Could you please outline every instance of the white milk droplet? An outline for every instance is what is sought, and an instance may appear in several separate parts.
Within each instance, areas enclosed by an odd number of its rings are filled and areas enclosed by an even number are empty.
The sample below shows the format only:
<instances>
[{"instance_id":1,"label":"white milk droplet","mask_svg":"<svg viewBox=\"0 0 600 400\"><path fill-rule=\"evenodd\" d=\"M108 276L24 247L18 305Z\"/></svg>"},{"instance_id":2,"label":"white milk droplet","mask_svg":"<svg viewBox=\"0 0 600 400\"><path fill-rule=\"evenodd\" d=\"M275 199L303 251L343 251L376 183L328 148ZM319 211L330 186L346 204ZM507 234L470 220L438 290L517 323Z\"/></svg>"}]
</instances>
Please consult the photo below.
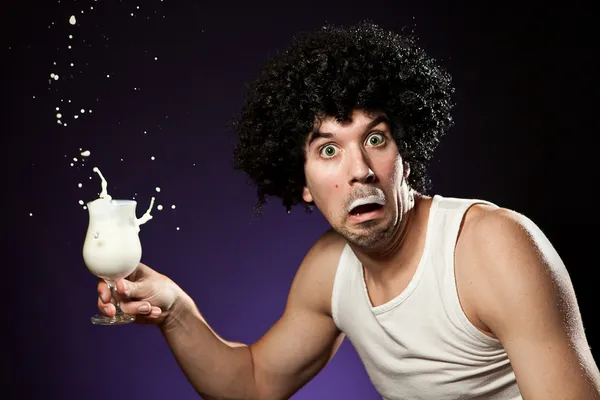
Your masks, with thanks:
<instances>
[{"instance_id":1,"label":"white milk droplet","mask_svg":"<svg viewBox=\"0 0 600 400\"><path fill-rule=\"evenodd\" d=\"M73 167L75 165L72 163L70 163L70 166Z\"/></svg>"},{"instance_id":2,"label":"white milk droplet","mask_svg":"<svg viewBox=\"0 0 600 400\"><path fill-rule=\"evenodd\" d=\"M159 211L163 209L163 206L162 205L158 205L157 208Z\"/></svg>"},{"instance_id":3,"label":"white milk droplet","mask_svg":"<svg viewBox=\"0 0 600 400\"><path fill-rule=\"evenodd\" d=\"M73 37L73 35L69 35L69 39L72 39Z\"/></svg>"},{"instance_id":4,"label":"white milk droplet","mask_svg":"<svg viewBox=\"0 0 600 400\"><path fill-rule=\"evenodd\" d=\"M56 116L57 119L61 119L62 118L62 114L61 113L57 113Z\"/></svg>"},{"instance_id":5,"label":"white milk droplet","mask_svg":"<svg viewBox=\"0 0 600 400\"><path fill-rule=\"evenodd\" d=\"M78 159L74 157L73 160L75 162L79 161L78 160Z\"/></svg>"},{"instance_id":6,"label":"white milk droplet","mask_svg":"<svg viewBox=\"0 0 600 400\"><path fill-rule=\"evenodd\" d=\"M87 210L87 206L83 206L83 210Z\"/></svg>"},{"instance_id":7,"label":"white milk droplet","mask_svg":"<svg viewBox=\"0 0 600 400\"><path fill-rule=\"evenodd\" d=\"M172 205L171 208L174 209L176 208L176 205Z\"/></svg>"},{"instance_id":8,"label":"white milk droplet","mask_svg":"<svg viewBox=\"0 0 600 400\"><path fill-rule=\"evenodd\" d=\"M51 79L54 79L55 75L56 74L52 73L50 75Z\"/></svg>"},{"instance_id":9,"label":"white milk droplet","mask_svg":"<svg viewBox=\"0 0 600 400\"><path fill-rule=\"evenodd\" d=\"M80 111L82 114L86 112L84 111L86 110L82 109Z\"/></svg>"},{"instance_id":10,"label":"white milk droplet","mask_svg":"<svg viewBox=\"0 0 600 400\"><path fill-rule=\"evenodd\" d=\"M155 188L156 192L160 192L161 190L161 188L159 187L157 187Z\"/></svg>"},{"instance_id":11,"label":"white milk droplet","mask_svg":"<svg viewBox=\"0 0 600 400\"><path fill-rule=\"evenodd\" d=\"M29 216L33 216L33 213L29 213Z\"/></svg>"},{"instance_id":12,"label":"white milk droplet","mask_svg":"<svg viewBox=\"0 0 600 400\"><path fill-rule=\"evenodd\" d=\"M74 63L70 63L70 66L73 67L74 65Z\"/></svg>"},{"instance_id":13,"label":"white milk droplet","mask_svg":"<svg viewBox=\"0 0 600 400\"><path fill-rule=\"evenodd\" d=\"M79 204L82 205L84 205L85 204L83 200L79 200Z\"/></svg>"},{"instance_id":14,"label":"white milk droplet","mask_svg":"<svg viewBox=\"0 0 600 400\"><path fill-rule=\"evenodd\" d=\"M78 119L78 117L80 116L76 115L75 114L74 119Z\"/></svg>"},{"instance_id":15,"label":"white milk droplet","mask_svg":"<svg viewBox=\"0 0 600 400\"><path fill-rule=\"evenodd\" d=\"M59 75L55 74L57 75L54 75L54 80L58 80L59 79Z\"/></svg>"},{"instance_id":16,"label":"white milk droplet","mask_svg":"<svg viewBox=\"0 0 600 400\"><path fill-rule=\"evenodd\" d=\"M178 227L175 229L179 231L181 229Z\"/></svg>"},{"instance_id":17,"label":"white milk droplet","mask_svg":"<svg viewBox=\"0 0 600 400\"><path fill-rule=\"evenodd\" d=\"M56 107L56 111L59 111L61 109L58 107Z\"/></svg>"},{"instance_id":18,"label":"white milk droplet","mask_svg":"<svg viewBox=\"0 0 600 400\"><path fill-rule=\"evenodd\" d=\"M81 156L86 157L90 156L90 154L91 154L89 150L85 150L87 151L83 151L81 154Z\"/></svg>"},{"instance_id":19,"label":"white milk droplet","mask_svg":"<svg viewBox=\"0 0 600 400\"><path fill-rule=\"evenodd\" d=\"M76 17L73 15L72 15L69 20L69 22L71 25L75 25L76 23Z\"/></svg>"},{"instance_id":20,"label":"white milk droplet","mask_svg":"<svg viewBox=\"0 0 600 400\"><path fill-rule=\"evenodd\" d=\"M151 156L151 160L155 160L155 157L153 156Z\"/></svg>"},{"instance_id":21,"label":"white milk droplet","mask_svg":"<svg viewBox=\"0 0 600 400\"><path fill-rule=\"evenodd\" d=\"M83 186L82 183L79 183L78 186L80 188Z\"/></svg>"}]
</instances>

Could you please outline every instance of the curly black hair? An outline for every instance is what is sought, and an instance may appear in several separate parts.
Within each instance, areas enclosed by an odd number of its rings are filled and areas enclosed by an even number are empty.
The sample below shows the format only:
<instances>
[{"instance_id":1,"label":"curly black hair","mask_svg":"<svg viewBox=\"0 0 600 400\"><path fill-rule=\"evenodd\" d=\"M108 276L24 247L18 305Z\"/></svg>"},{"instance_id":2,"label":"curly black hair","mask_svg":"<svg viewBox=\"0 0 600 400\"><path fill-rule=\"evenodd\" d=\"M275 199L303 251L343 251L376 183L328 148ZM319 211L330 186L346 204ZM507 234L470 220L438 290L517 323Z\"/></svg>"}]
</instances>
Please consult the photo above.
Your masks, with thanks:
<instances>
[{"instance_id":1,"label":"curly black hair","mask_svg":"<svg viewBox=\"0 0 600 400\"><path fill-rule=\"evenodd\" d=\"M449 74L419 47L414 33L399 33L388 31L369 21L364 21L350 27L326 25L315 32L297 35L282 54L268 60L256 80L250 84L240 114L231 122L240 139L234 149L234 168L243 170L250 177L250 184L257 189L258 200L254 211L259 214L268 196L280 197L288 213L295 204L303 204L307 212L312 211L312 204L307 204L301 197L305 181L304 169L306 140L316 121L326 117L332 117L342 121L348 120L353 109L384 112L389 118L393 136L403 158L412 169L407 183L418 192L425 193L431 185L426 169L441 138L453 124L451 112L454 105L450 97L454 91Z\"/></svg>"}]
</instances>

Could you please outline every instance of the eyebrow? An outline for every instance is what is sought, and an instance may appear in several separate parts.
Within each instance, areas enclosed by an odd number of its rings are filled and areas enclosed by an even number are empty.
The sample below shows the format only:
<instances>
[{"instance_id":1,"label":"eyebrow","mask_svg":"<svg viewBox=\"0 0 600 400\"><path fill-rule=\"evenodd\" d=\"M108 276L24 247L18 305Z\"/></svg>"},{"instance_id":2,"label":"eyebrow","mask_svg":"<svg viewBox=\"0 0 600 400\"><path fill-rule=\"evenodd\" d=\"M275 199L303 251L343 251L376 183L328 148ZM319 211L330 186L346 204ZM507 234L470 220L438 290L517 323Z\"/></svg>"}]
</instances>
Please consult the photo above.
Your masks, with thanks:
<instances>
[{"instance_id":1,"label":"eyebrow","mask_svg":"<svg viewBox=\"0 0 600 400\"><path fill-rule=\"evenodd\" d=\"M312 143L318 139L323 138L331 138L335 136L332 132L323 132L318 129L312 131L308 143L308 147L310 147ZM383 122L389 123L387 116L382 114L377 117L370 122L365 126L364 131L367 131L378 125Z\"/></svg>"}]
</instances>

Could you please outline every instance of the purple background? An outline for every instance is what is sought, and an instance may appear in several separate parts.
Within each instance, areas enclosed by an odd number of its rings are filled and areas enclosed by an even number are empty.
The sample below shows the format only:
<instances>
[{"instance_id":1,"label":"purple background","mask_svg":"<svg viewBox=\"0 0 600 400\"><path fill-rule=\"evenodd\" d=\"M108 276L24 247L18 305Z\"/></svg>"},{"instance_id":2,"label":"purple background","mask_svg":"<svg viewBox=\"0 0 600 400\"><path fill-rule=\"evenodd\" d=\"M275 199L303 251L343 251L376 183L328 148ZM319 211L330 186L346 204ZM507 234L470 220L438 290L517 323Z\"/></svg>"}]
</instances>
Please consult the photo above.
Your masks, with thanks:
<instances>
[{"instance_id":1,"label":"purple background","mask_svg":"<svg viewBox=\"0 0 600 400\"><path fill-rule=\"evenodd\" d=\"M253 220L254 190L246 184L246 176L232 170L231 151L235 139L227 124L240 108L245 82L254 78L265 59L284 47L296 32L316 29L327 22L350 24L367 17L389 29L415 23L422 45L451 71L457 90L456 125L442 144L431 168L435 192L447 196L483 198L527 214L546 232L566 262L577 293L590 344L600 344L600 329L592 326L595 300L592 276L597 265L591 234L583 232L595 226L592 169L598 149L592 145L595 118L588 81L597 78L591 66L591 13L569 1L569 7L545 4L541 12L509 7L492 9L452 2L371 1L357 5L323 1L273 7L253 3L242 7L227 1L209 5L184 0L9 2L2 34L3 93L2 162L5 229L2 236L5 298L2 313L1 398L5 398L182 399L197 399L156 328L136 325L104 328L91 325L89 318L96 310L96 280L82 263L81 249L87 225L87 213L77 202L94 200L101 187L90 169L97 165L107 178L113 198L137 198L139 217L154 194L164 207L141 231L144 262L173 279L192 296L212 327L228 340L250 343L260 338L282 313L291 280L307 249L328 226L320 214L306 215L299 207L288 216L275 198L258 221ZM334 360L293 399L379 399L350 343L346 340ZM93 152L85 166L69 166L72 157L79 157L79 147ZM57 105L69 126L56 124ZM82 108L93 111L73 121L73 113ZM67 22L73 13L79 18L76 27ZM59 81L48 81L52 72L60 74Z\"/></svg>"}]
</instances>

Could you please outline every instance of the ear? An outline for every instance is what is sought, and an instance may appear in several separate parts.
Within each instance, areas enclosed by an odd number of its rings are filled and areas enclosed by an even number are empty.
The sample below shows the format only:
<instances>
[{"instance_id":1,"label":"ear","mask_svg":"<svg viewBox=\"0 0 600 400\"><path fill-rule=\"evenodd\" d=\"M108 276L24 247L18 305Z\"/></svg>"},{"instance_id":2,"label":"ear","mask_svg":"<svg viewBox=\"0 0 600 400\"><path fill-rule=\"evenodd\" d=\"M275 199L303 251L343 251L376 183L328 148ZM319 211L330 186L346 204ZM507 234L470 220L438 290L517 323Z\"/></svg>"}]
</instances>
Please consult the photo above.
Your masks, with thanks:
<instances>
[{"instance_id":1,"label":"ear","mask_svg":"<svg viewBox=\"0 0 600 400\"><path fill-rule=\"evenodd\" d=\"M307 203L311 203L313 202L313 198L308 187L305 186L303 189L302 196L303 200Z\"/></svg>"},{"instance_id":2,"label":"ear","mask_svg":"<svg viewBox=\"0 0 600 400\"><path fill-rule=\"evenodd\" d=\"M403 163L403 175L404 179L407 179L410 174L410 166L405 160Z\"/></svg>"}]
</instances>

